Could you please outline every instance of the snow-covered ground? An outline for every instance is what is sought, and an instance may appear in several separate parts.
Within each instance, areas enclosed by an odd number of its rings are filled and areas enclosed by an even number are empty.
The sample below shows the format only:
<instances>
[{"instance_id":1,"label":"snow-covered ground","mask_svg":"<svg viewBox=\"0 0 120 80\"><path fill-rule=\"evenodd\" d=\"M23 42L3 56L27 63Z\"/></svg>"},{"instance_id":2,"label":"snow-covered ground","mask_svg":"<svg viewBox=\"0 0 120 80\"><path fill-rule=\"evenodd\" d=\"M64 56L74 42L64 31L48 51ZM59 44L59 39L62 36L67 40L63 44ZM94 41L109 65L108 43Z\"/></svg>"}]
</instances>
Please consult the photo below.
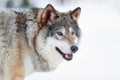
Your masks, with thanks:
<instances>
[{"instance_id":1,"label":"snow-covered ground","mask_svg":"<svg viewBox=\"0 0 120 80\"><path fill-rule=\"evenodd\" d=\"M74 59L72 61L68 62L67 61L60 64L56 70L51 72L43 73L37 73L37 72L25 78L25 80L120 80L120 0L76 0L70 1L72 0L66 0L66 2L64 2L68 5L61 5L56 2L60 0L30 0L31 4L38 7L45 7L46 4L50 3L54 5L57 10L62 11L72 10L78 6L80 6L82 9L81 15L79 21L79 25L82 31L82 36L80 44L80 48L78 52L74 55Z\"/></svg>"}]
</instances>

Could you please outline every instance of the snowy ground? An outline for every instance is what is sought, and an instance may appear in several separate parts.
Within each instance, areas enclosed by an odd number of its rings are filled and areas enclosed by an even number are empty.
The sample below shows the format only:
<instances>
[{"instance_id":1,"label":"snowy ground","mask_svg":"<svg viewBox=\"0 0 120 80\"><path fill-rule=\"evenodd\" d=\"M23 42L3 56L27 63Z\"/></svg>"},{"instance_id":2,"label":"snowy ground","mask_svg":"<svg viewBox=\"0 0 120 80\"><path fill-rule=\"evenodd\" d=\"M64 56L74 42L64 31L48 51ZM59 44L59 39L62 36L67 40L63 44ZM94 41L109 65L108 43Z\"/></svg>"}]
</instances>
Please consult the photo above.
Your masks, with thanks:
<instances>
[{"instance_id":1,"label":"snowy ground","mask_svg":"<svg viewBox=\"0 0 120 80\"><path fill-rule=\"evenodd\" d=\"M73 2L68 1L66 0L66 3L69 5L64 5L60 6L60 4L56 4L55 0L40 0L38 3L38 0L30 0L32 1L30 2L39 7L45 7L46 4L50 3L54 5L57 10L61 11L65 11L76 8L76 6L80 6L82 8L82 12L79 21L79 25L82 30L82 35L79 52L76 53L73 60L70 62L63 62L56 70L52 72L42 73L35 73L30 76L26 77L25 80L120 80L120 5L119 7L120 1L118 0L91 0L91 3L90 0L73 0Z\"/></svg>"}]
</instances>

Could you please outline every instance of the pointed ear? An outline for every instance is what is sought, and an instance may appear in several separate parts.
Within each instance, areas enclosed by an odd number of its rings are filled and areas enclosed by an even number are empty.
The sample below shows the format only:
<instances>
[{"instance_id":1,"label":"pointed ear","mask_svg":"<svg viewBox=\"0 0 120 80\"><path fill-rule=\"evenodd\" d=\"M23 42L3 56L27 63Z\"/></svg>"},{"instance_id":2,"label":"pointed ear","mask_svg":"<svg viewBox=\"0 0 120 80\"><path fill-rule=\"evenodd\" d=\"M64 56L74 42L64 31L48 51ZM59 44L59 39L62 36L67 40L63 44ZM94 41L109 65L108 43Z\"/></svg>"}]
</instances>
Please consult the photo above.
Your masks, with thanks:
<instances>
[{"instance_id":1,"label":"pointed ear","mask_svg":"<svg viewBox=\"0 0 120 80\"><path fill-rule=\"evenodd\" d=\"M82 8L78 7L72 11L70 11L70 16L73 20L77 22L80 14L81 13L81 9Z\"/></svg>"},{"instance_id":2,"label":"pointed ear","mask_svg":"<svg viewBox=\"0 0 120 80\"><path fill-rule=\"evenodd\" d=\"M57 12L51 4L48 4L44 10L43 11L40 22L42 26L49 25L51 25L54 20L58 18Z\"/></svg>"}]
</instances>

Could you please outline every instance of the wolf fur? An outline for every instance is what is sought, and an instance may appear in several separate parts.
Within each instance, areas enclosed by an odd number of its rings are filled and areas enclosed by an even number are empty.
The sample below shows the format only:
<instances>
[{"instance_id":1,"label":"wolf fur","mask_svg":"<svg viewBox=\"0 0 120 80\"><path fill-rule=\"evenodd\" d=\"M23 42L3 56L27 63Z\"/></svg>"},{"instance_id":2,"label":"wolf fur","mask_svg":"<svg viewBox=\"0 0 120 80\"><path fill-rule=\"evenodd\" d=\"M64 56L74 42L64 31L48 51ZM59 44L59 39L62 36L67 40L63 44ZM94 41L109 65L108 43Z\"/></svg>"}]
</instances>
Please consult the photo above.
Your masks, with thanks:
<instances>
[{"instance_id":1,"label":"wolf fur","mask_svg":"<svg viewBox=\"0 0 120 80\"><path fill-rule=\"evenodd\" d=\"M39 72L43 71L47 71L54 70L57 66L59 64L64 60L65 60L58 51L54 47L62 44L62 46L60 46L60 50L61 49L67 53L71 51L63 49L69 45L77 45L79 41L80 34L80 30L77 24L78 18L81 11L81 10L79 7L72 11L66 12L67 13L58 12L58 11L54 9L52 5L49 4L45 7L47 8L40 9L36 8L20 11L22 12L11 11L13 10L5 11L1 11L0 14L0 80L24 80L24 77L34 72L35 71L39 71ZM57 31L59 27L63 27L59 29L64 32L64 34L71 33L69 32L73 30L75 31L75 39L69 35L70 38L64 36L64 38L60 36L62 36L60 32L56 36L56 29ZM65 30L64 28L66 28L67 32L65 33ZM65 45L65 47L61 47L64 45ZM64 41L62 40L63 38L64 40ZM54 38L53 36L54 34Z\"/></svg>"}]
</instances>

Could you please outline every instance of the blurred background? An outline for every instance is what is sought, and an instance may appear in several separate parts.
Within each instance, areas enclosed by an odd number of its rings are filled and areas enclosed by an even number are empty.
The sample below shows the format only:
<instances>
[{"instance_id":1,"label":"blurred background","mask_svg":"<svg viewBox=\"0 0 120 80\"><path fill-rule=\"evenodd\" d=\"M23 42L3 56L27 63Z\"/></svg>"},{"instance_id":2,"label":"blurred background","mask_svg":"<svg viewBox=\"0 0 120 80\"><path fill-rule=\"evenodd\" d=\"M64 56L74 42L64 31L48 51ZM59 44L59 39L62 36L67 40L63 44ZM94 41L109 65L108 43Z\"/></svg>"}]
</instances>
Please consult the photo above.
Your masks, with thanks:
<instances>
[{"instance_id":1,"label":"blurred background","mask_svg":"<svg viewBox=\"0 0 120 80\"><path fill-rule=\"evenodd\" d=\"M36 72L33 74L25 78L25 80L120 80L120 0L0 0L0 8L25 8L36 7L43 8L49 3L53 5L55 8L56 9L63 12L65 11L72 10L77 7L79 6L82 9L79 21L79 27L81 28L82 32L82 38L81 38L79 51L74 55L74 59L72 61L68 62L66 61L60 64L56 70L51 72L43 73L45 72L40 73Z\"/></svg>"}]
</instances>

